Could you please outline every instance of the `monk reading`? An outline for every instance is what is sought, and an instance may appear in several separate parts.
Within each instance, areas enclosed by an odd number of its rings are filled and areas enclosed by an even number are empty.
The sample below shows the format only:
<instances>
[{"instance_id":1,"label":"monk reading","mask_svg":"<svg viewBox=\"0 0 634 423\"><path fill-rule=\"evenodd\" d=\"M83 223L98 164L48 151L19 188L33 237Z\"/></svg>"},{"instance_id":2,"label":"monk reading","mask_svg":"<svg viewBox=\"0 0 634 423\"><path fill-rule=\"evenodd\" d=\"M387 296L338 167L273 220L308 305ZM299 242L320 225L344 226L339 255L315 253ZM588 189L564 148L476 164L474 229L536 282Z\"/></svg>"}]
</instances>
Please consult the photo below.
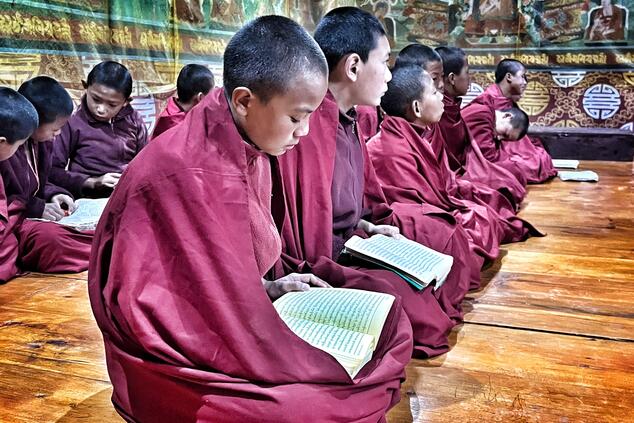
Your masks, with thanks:
<instances>
[{"instance_id":1,"label":"monk reading","mask_svg":"<svg viewBox=\"0 0 634 423\"><path fill-rule=\"evenodd\" d=\"M524 179L529 183L541 183L558 174L553 166L551 158L539 141L524 134L516 141L507 135L501 134L497 137L491 137L491 129L488 125L496 111L510 109L521 98L527 85L526 70L522 63L513 59L504 59L498 64L495 74L496 83L491 85L462 111L462 115L471 133L486 159L499 164L513 172L520 182Z\"/></svg>"},{"instance_id":2,"label":"monk reading","mask_svg":"<svg viewBox=\"0 0 634 423\"><path fill-rule=\"evenodd\" d=\"M106 61L94 66L83 84L86 92L78 109L62 129L54 144L53 163L50 176L50 182L67 190L76 198L85 197L108 197L127 165L141 150L147 144L147 131L142 119L129 103L132 90L132 78L126 67L116 62Z\"/></svg>"},{"instance_id":3,"label":"monk reading","mask_svg":"<svg viewBox=\"0 0 634 423\"><path fill-rule=\"evenodd\" d=\"M214 77L210 70L204 66L196 64L188 64L181 69L177 79L177 96L169 98L166 107L157 119L152 135L152 139L181 122L189 111L204 98L214 86Z\"/></svg>"},{"instance_id":4,"label":"monk reading","mask_svg":"<svg viewBox=\"0 0 634 423\"><path fill-rule=\"evenodd\" d=\"M383 27L373 15L352 6L332 9L322 20L315 31L315 38L327 57L330 73L328 94L311 119L311 131L299 146L279 160L286 202L274 195L274 205L286 209L285 220L277 223L281 227L287 272L296 271L295 265L306 266L332 284L334 276L342 271L333 261L371 273L372 280L355 280L354 287L391 293L401 296L414 330L416 355L427 356L438 355L448 350L447 334L462 317L460 304L472 280L479 281L481 259L470 252L467 235L451 214L431 205L396 204L388 206L367 153L364 134L359 132L354 105L377 107L391 77L387 66L390 50ZM392 272L378 269L368 270L369 265L353 261L346 255L341 255L344 244L354 234L368 236L379 234L394 236L401 234L436 250L454 256L454 264L447 280L441 288L417 291ZM316 266L326 260L331 266ZM350 280L345 280L347 287L353 286Z\"/></svg>"},{"instance_id":5,"label":"monk reading","mask_svg":"<svg viewBox=\"0 0 634 423\"><path fill-rule=\"evenodd\" d=\"M25 82L19 87L19 92L33 104L37 112L39 125L27 142L20 146L12 157L0 163L0 171L8 206L9 220L13 222L12 230L19 244L19 252L17 258L17 267L21 271L15 274L5 273L7 277L15 276L25 270L29 270L48 273L79 272L87 269L92 239L92 231L82 232L50 222L35 221L27 218L40 218L55 221L73 212L75 208L72 196L66 191L49 183L48 176L51 167L52 141L69 119L73 109L73 104L69 94L56 80L45 76L40 76ZM6 264L13 269L14 264Z\"/></svg>"},{"instance_id":6,"label":"monk reading","mask_svg":"<svg viewBox=\"0 0 634 423\"><path fill-rule=\"evenodd\" d=\"M97 227L88 284L93 311L104 338L108 371L114 388L113 401L119 413L130 422L384 422L386 411L399 400L399 388L411 351L411 328L399 305L393 306L372 359L352 381L345 370L330 355L303 342L281 320L270 301L289 291L309 289L309 285L326 286L325 282L310 274L296 274L273 280L265 275L280 257L281 242L270 211L272 170L270 160L291 150L309 130L309 118L326 94L328 66L316 43L298 24L281 16L266 16L250 22L233 36L224 53L224 89L214 89L186 117L183 122L146 147L124 172Z\"/></svg>"}]
</instances>

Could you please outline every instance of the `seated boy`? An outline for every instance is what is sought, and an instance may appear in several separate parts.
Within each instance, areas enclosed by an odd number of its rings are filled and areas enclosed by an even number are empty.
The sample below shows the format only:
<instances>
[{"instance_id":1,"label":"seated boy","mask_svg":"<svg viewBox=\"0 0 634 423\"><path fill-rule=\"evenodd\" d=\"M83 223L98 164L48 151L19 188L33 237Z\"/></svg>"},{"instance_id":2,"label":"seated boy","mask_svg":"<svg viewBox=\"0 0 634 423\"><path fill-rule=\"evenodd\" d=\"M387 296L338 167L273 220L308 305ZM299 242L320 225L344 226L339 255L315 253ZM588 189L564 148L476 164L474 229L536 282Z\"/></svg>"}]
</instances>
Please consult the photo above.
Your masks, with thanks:
<instances>
[{"instance_id":1,"label":"seated boy","mask_svg":"<svg viewBox=\"0 0 634 423\"><path fill-rule=\"evenodd\" d=\"M391 77L388 66L390 47L382 25L374 16L360 9L347 6L331 10L322 20L315 31L315 39L324 52L329 64L329 92L311 120L311 131L295 149L279 159L285 197L274 196L274 204L283 203L286 208L285 221L280 224L286 257L290 263L286 271L293 269L292 262L314 264L325 258L352 266L344 255L340 258L344 244L355 232L367 237L377 233L396 236L400 233L433 249L453 256L455 261L448 278L442 288L417 291L391 271L364 268L380 277L381 281L370 286L359 283L357 287L399 294L403 299L404 307L414 329L415 351L418 356L438 355L448 350L447 336L453 325L462 318L460 304L472 280L479 280L481 260L470 253L467 235L451 215L433 206L404 204L387 205L366 150L365 144L359 137L355 105L377 107ZM327 279L341 270L335 268L322 274Z\"/></svg>"},{"instance_id":2,"label":"seated boy","mask_svg":"<svg viewBox=\"0 0 634 423\"><path fill-rule=\"evenodd\" d=\"M489 137L488 130L483 126L485 122L480 118L484 114L493 115L495 110L507 110L514 106L521 98L527 86L526 70L522 63L513 59L504 59L497 66L495 73L495 84L491 84L484 92L477 97L463 110L462 115L476 141L485 157L489 160L502 165L513 172L520 181L524 179L529 183L538 183L543 182L557 174L553 166L551 158L539 141L526 136L525 133L513 143L503 142L507 140L516 140L512 138L499 138L497 141Z\"/></svg>"},{"instance_id":3,"label":"seated boy","mask_svg":"<svg viewBox=\"0 0 634 423\"><path fill-rule=\"evenodd\" d=\"M353 381L331 356L301 340L282 321L270 301L289 291L309 289L309 284L324 286L313 274L291 275L278 279L268 278L267 272L279 258L281 242L271 215L271 159L288 151L308 132L308 118L321 102L327 87L327 64L317 45L299 25L281 16L266 16L247 23L228 43L224 56L224 88L214 89L178 126L165 133L159 142L153 142L130 165L113 194L97 229L88 285L93 311L104 338L108 371L114 388L113 403L126 421L151 422L369 422L385 421L386 410L399 400L399 387L411 350L411 328L399 305L392 308L373 358Z\"/></svg>"},{"instance_id":4,"label":"seated boy","mask_svg":"<svg viewBox=\"0 0 634 423\"><path fill-rule=\"evenodd\" d=\"M152 135L152 139L181 122L189 111L204 98L204 97L214 86L214 78L212 73L207 67L196 64L188 64L182 68L177 79L177 97L170 97L165 108L158 118Z\"/></svg>"},{"instance_id":5,"label":"seated boy","mask_svg":"<svg viewBox=\"0 0 634 423\"><path fill-rule=\"evenodd\" d=\"M4 161L13 156L20 146L25 143L38 126L38 117L37 112L31 103L23 96L14 90L6 87L0 87L0 161ZM15 213L10 215L3 183L0 183L0 283L6 282L21 272L18 266L19 243L14 231L19 223L19 215Z\"/></svg>"},{"instance_id":6,"label":"seated boy","mask_svg":"<svg viewBox=\"0 0 634 423\"><path fill-rule=\"evenodd\" d=\"M106 61L94 66L83 84L86 92L79 107L55 140L50 182L70 192L75 198L86 197L108 197L127 165L141 150L147 144L147 131L141 116L129 105L132 88L132 78L126 67L116 62Z\"/></svg>"},{"instance_id":7,"label":"seated boy","mask_svg":"<svg viewBox=\"0 0 634 423\"><path fill-rule=\"evenodd\" d=\"M52 141L69 118L73 109L72 100L66 90L53 78L42 76L23 82L18 91L32 103L38 114L39 125L27 141L21 146L11 158L0 163L0 167L9 210L9 218L14 222L13 231L19 243L19 254L17 258L18 269L50 273L79 272L87 269L92 239L92 232L82 232L50 222L35 221L28 218L41 218L56 221L75 210L74 202L69 193L60 188L48 183L48 175L51 164Z\"/></svg>"}]
</instances>

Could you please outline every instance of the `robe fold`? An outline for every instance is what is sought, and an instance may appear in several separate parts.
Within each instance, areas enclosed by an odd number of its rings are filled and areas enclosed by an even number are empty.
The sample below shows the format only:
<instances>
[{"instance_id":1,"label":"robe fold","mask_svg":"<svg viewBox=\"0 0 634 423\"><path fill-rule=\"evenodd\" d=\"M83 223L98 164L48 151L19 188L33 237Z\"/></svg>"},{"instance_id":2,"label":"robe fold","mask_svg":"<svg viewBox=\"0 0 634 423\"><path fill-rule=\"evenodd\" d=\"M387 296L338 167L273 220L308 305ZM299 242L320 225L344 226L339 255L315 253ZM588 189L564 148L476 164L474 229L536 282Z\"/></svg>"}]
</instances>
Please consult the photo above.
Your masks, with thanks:
<instances>
[{"instance_id":1,"label":"robe fold","mask_svg":"<svg viewBox=\"0 0 634 423\"><path fill-rule=\"evenodd\" d=\"M498 215L489 208L457 197L457 188L450 170L447 164L444 149L439 150L442 154L438 157L431 144L432 136L428 133L435 130L435 125L428 130L411 124L406 120L398 117L386 116L382 124L380 132L368 142L368 151L388 203L431 204L453 215L456 220L467 232L472 250L486 260L495 260L499 252L499 245L503 236L503 229Z\"/></svg>"},{"instance_id":2,"label":"robe fold","mask_svg":"<svg viewBox=\"0 0 634 423\"><path fill-rule=\"evenodd\" d=\"M184 120L186 113L175 100L175 97L170 97L167 102L165 109L160 114L156 121L154 129L151 138L154 139L164 132L180 123Z\"/></svg>"},{"instance_id":3,"label":"robe fold","mask_svg":"<svg viewBox=\"0 0 634 423\"><path fill-rule=\"evenodd\" d=\"M511 201L516 211L526 195L525 180L519 180L509 171L503 167L486 159L468 129L461 115L461 98L454 98L445 94L443 99L444 107L444 113L438 125L446 146L449 166L458 178L459 182L463 180L485 185L499 191Z\"/></svg>"},{"instance_id":4,"label":"robe fold","mask_svg":"<svg viewBox=\"0 0 634 423\"><path fill-rule=\"evenodd\" d=\"M353 381L331 356L296 337L279 317L262 284L263 271L278 258L280 241L270 213L271 185L269 159L242 140L234 123L222 88L210 92L199 106L192 110L181 125L152 142L128 167L110 199L96 231L88 285L93 312L104 337L108 370L114 388L113 401L118 411L131 422L278 422L295 421L384 422L386 410L398 401L400 385L411 351L411 330L397 298L387 320L375 354ZM253 186L254 181L266 183L264 187Z\"/></svg>"},{"instance_id":5,"label":"robe fold","mask_svg":"<svg viewBox=\"0 0 634 423\"><path fill-rule=\"evenodd\" d=\"M284 274L306 267L332 283L341 283L345 286L396 294L402 296L404 308L413 326L415 355L428 356L437 355L448 350L448 334L454 322L461 321L462 315L460 304L472 281L479 283L481 260L471 254L466 233L456 222L452 215L430 205L396 204L391 207L387 205L368 155L365 143L356 138L361 155L361 165L363 169L363 185L362 204L352 205L368 211L361 214L374 224L386 224L398 226L403 235L436 250L454 256L454 265L445 283L438 291L428 288L418 292L394 273L380 269L369 270L372 266L365 262L343 262L351 267L343 268L333 261L333 224L334 212L332 192L333 185L342 185L351 181L334 181L338 131L340 127L340 112L332 94L328 93L321 105L311 116L309 134L292 150L279 159L282 189L274 189L273 207L284 209L284 220L278 222L282 236L283 246ZM351 276L336 278L332 275L344 273ZM274 192L285 192L285 197L276 196ZM366 234L348 231L347 237L354 233L362 236Z\"/></svg>"},{"instance_id":6,"label":"robe fold","mask_svg":"<svg viewBox=\"0 0 634 423\"><path fill-rule=\"evenodd\" d=\"M0 173L2 177L3 190L6 196L8 225L4 232L0 256L0 280L6 281L26 271L35 271L47 273L68 273L85 271L88 266L93 231L80 231L51 222L26 220L29 218L41 218L46 203L56 194L64 194L71 195L67 191L48 182L48 177L51 166L52 141L38 143L28 140L12 157L0 163ZM29 148L33 163L26 157Z\"/></svg>"},{"instance_id":7,"label":"robe fold","mask_svg":"<svg viewBox=\"0 0 634 423\"><path fill-rule=\"evenodd\" d=\"M519 179L523 178L529 183L541 183L551 178L557 174L550 157L539 140L525 136L521 139L516 141L503 141L497 140L494 134L495 122L495 111L509 108L514 106L513 101L503 96L498 84L492 84L466 107L462 111L462 116L484 156L488 160L501 165L513 173Z\"/></svg>"},{"instance_id":8,"label":"robe fold","mask_svg":"<svg viewBox=\"0 0 634 423\"><path fill-rule=\"evenodd\" d=\"M91 197L108 197L113 190L106 187L95 190L88 190L83 188L84 182L90 177L98 177L108 173L121 173L147 143L147 130L142 118L129 104L123 107L111 122L105 122L95 119L88 109L84 95L81 105L71 117L53 142L53 157L50 175L50 182L69 191L77 198L84 196Z\"/></svg>"}]
</instances>

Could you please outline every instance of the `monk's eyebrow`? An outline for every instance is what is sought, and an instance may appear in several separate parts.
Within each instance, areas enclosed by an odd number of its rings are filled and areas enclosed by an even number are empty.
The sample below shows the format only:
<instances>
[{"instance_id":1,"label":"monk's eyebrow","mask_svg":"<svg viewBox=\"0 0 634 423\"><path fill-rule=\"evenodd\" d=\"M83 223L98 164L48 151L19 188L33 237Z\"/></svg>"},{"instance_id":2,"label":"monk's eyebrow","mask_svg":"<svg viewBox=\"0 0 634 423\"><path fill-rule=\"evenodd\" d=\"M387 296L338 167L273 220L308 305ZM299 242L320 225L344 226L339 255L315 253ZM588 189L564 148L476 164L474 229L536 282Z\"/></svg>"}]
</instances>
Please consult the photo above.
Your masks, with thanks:
<instances>
[{"instance_id":1,"label":"monk's eyebrow","mask_svg":"<svg viewBox=\"0 0 634 423\"><path fill-rule=\"evenodd\" d=\"M304 107L306 108L301 108L295 109L295 112L298 113L304 113L309 114L313 112L314 112L314 110L310 108Z\"/></svg>"}]
</instances>

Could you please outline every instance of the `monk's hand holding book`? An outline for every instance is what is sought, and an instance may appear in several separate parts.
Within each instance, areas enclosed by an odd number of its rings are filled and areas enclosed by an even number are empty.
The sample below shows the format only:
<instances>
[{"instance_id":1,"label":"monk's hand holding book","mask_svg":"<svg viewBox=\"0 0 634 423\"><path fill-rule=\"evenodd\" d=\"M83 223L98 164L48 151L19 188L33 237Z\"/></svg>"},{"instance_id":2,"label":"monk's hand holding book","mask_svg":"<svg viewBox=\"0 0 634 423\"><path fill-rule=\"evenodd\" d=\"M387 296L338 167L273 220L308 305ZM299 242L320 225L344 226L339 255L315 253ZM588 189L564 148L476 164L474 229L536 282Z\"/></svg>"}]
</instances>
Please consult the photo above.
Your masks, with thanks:
<instances>
[{"instance_id":1,"label":"monk's hand holding book","mask_svg":"<svg viewBox=\"0 0 634 423\"><path fill-rule=\"evenodd\" d=\"M398 227L390 225L375 225L365 220L361 219L357 225L357 229L360 229L370 236L379 234L391 237L397 239L403 238Z\"/></svg>"},{"instance_id":2,"label":"monk's hand holding book","mask_svg":"<svg viewBox=\"0 0 634 423\"><path fill-rule=\"evenodd\" d=\"M273 281L262 279L262 282L271 300L275 300L280 297L289 292L298 291L305 291L309 290L311 286L326 288L331 288L329 284L313 274L306 274L292 273L288 275Z\"/></svg>"},{"instance_id":3,"label":"monk's hand holding book","mask_svg":"<svg viewBox=\"0 0 634 423\"><path fill-rule=\"evenodd\" d=\"M65 210L61 208L59 204L51 202L52 203L46 203L42 215L42 219L52 221L57 221L61 219L65 216Z\"/></svg>"},{"instance_id":4,"label":"monk's hand holding book","mask_svg":"<svg viewBox=\"0 0 634 423\"><path fill-rule=\"evenodd\" d=\"M75 211L77 207L73 198L68 195L64 194L56 194L51 199L51 203L57 204L64 212L65 210L64 216L67 216L71 214Z\"/></svg>"}]
</instances>

